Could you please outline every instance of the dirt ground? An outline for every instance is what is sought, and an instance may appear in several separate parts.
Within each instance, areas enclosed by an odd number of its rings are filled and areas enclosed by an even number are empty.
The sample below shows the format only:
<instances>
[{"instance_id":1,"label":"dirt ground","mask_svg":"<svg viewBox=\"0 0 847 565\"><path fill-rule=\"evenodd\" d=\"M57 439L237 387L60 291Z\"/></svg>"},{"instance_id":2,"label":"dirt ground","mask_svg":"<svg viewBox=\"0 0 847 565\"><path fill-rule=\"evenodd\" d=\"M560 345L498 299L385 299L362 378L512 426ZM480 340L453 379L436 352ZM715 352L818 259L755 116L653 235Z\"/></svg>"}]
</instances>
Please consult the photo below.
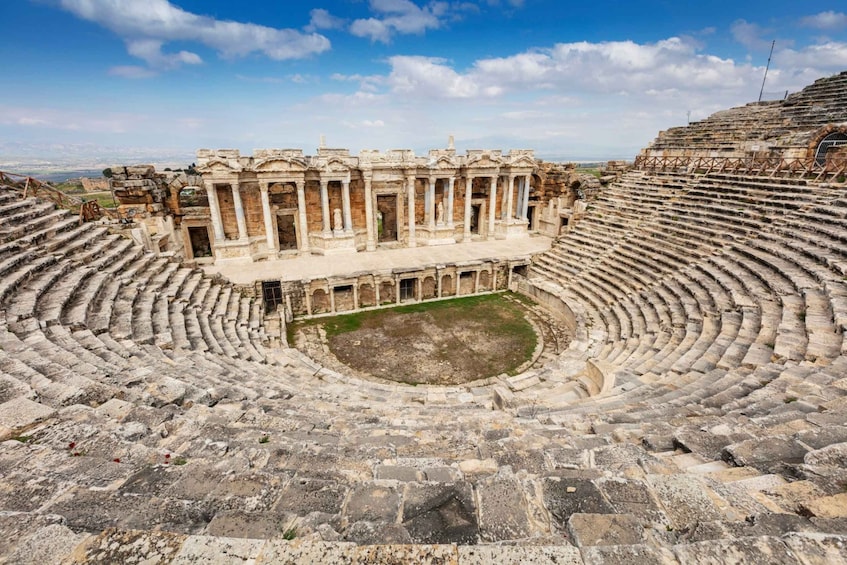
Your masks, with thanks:
<instances>
[{"instance_id":1,"label":"dirt ground","mask_svg":"<svg viewBox=\"0 0 847 565\"><path fill-rule=\"evenodd\" d=\"M538 340L538 319L518 300L492 295L482 300L469 302L460 300L435 303L433 308L415 312L399 312L395 309L368 312L363 316L357 329L335 333L330 322L298 328L296 340L299 348L326 365L337 369L351 368L358 374L411 384L456 385L511 372L532 359Z\"/></svg>"}]
</instances>

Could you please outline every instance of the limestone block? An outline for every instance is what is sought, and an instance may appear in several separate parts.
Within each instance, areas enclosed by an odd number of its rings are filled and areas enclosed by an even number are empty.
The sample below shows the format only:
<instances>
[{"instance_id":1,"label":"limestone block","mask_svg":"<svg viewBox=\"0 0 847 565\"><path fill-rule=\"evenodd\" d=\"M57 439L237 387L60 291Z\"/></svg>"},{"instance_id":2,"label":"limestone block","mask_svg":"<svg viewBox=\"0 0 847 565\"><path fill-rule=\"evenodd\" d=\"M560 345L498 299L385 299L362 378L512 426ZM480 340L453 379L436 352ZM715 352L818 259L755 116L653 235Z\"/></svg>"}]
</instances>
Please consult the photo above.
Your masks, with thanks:
<instances>
[{"instance_id":1,"label":"limestone block","mask_svg":"<svg viewBox=\"0 0 847 565\"><path fill-rule=\"evenodd\" d=\"M571 515L578 513L603 514L614 513L614 510L605 499L596 485L592 481L584 479L571 479L567 478L557 479L549 478L544 480L544 492L543 496L545 505L561 528L565 528Z\"/></svg>"},{"instance_id":2,"label":"limestone block","mask_svg":"<svg viewBox=\"0 0 847 565\"><path fill-rule=\"evenodd\" d=\"M394 544L411 544L412 540L409 533L402 525L381 521L358 521L347 527L344 532L344 540L355 542L360 546L367 545Z\"/></svg>"},{"instance_id":3,"label":"limestone block","mask_svg":"<svg viewBox=\"0 0 847 565\"><path fill-rule=\"evenodd\" d=\"M720 520L723 516L708 493L707 487L697 476L677 475L649 475L648 479L672 523L671 525L677 530L685 528L697 522Z\"/></svg>"},{"instance_id":4,"label":"limestone block","mask_svg":"<svg viewBox=\"0 0 847 565\"><path fill-rule=\"evenodd\" d=\"M635 516L628 514L593 514L575 513L570 516L567 526L572 540L579 546L616 545L629 545L644 543L644 528Z\"/></svg>"},{"instance_id":5,"label":"limestone block","mask_svg":"<svg viewBox=\"0 0 847 565\"><path fill-rule=\"evenodd\" d=\"M523 489L518 481L510 480L494 479L478 485L477 489L479 505L479 515L480 535L484 541L498 541L525 538L530 534L530 526L527 511L527 506L522 493Z\"/></svg>"},{"instance_id":6,"label":"limestone block","mask_svg":"<svg viewBox=\"0 0 847 565\"><path fill-rule=\"evenodd\" d=\"M798 557L804 565L842 565L847 564L847 536L841 535L832 535L820 533L803 533L793 532L783 536L782 540Z\"/></svg>"},{"instance_id":7,"label":"limestone block","mask_svg":"<svg viewBox=\"0 0 847 565\"><path fill-rule=\"evenodd\" d=\"M125 169L127 175L135 175L147 178L149 178L153 176L155 172L154 166L150 165L136 165L134 166L127 166Z\"/></svg>"},{"instance_id":8,"label":"limestone block","mask_svg":"<svg viewBox=\"0 0 847 565\"><path fill-rule=\"evenodd\" d=\"M171 563L177 565L202 563L239 564L256 560L266 542L265 540L202 536L188 536L184 541L180 550Z\"/></svg>"},{"instance_id":9,"label":"limestone block","mask_svg":"<svg viewBox=\"0 0 847 565\"><path fill-rule=\"evenodd\" d=\"M824 497L809 501L800 505L799 512L804 515L808 515L823 518L842 518L847 517L847 493L841 493L832 496Z\"/></svg>"},{"instance_id":10,"label":"limestone block","mask_svg":"<svg viewBox=\"0 0 847 565\"><path fill-rule=\"evenodd\" d=\"M681 563L689 564L704 564L743 563L747 565L756 565L797 564L797 558L790 548L777 538L769 537L751 537L732 540L714 540L675 546L674 552Z\"/></svg>"},{"instance_id":11,"label":"limestone block","mask_svg":"<svg viewBox=\"0 0 847 565\"><path fill-rule=\"evenodd\" d=\"M667 526L670 522L652 491L646 483L640 480L628 480L617 478L608 478L595 481L600 490L616 512L631 514L640 520L642 524L657 524Z\"/></svg>"},{"instance_id":12,"label":"limestone block","mask_svg":"<svg viewBox=\"0 0 847 565\"><path fill-rule=\"evenodd\" d=\"M801 463L805 454L808 450L795 440L778 436L745 441L727 446L724 450L724 459L738 466L751 466L765 472L777 472L783 463Z\"/></svg>"},{"instance_id":13,"label":"limestone block","mask_svg":"<svg viewBox=\"0 0 847 565\"><path fill-rule=\"evenodd\" d=\"M131 403L116 398L112 398L95 409L97 413L118 421L122 421L133 409L135 406Z\"/></svg>"},{"instance_id":14,"label":"limestone block","mask_svg":"<svg viewBox=\"0 0 847 565\"><path fill-rule=\"evenodd\" d=\"M583 560L577 547L567 544L552 546L494 546L484 545L458 546L458 553L459 565L488 565L494 563L501 565L583 565Z\"/></svg>"},{"instance_id":15,"label":"limestone block","mask_svg":"<svg viewBox=\"0 0 847 565\"><path fill-rule=\"evenodd\" d=\"M808 465L822 465L835 466L844 468L847 467L847 443L838 443L807 453L804 458L804 462Z\"/></svg>"},{"instance_id":16,"label":"limestone block","mask_svg":"<svg viewBox=\"0 0 847 565\"><path fill-rule=\"evenodd\" d=\"M401 521L415 543L445 543L472 544L477 542L479 532L472 489L470 483L457 483L453 484L409 484L406 489Z\"/></svg>"},{"instance_id":17,"label":"limestone block","mask_svg":"<svg viewBox=\"0 0 847 565\"><path fill-rule=\"evenodd\" d=\"M122 530L111 528L101 532L98 536L91 538L82 546L77 549L73 556L72 563L170 563L182 546L187 536L170 532Z\"/></svg>"},{"instance_id":18,"label":"limestone block","mask_svg":"<svg viewBox=\"0 0 847 565\"><path fill-rule=\"evenodd\" d=\"M377 465L374 470L374 475L376 479L385 480L395 480L405 482L416 482L422 479L422 474L419 470L409 467L405 467L385 465Z\"/></svg>"},{"instance_id":19,"label":"limestone block","mask_svg":"<svg viewBox=\"0 0 847 565\"><path fill-rule=\"evenodd\" d=\"M346 505L345 514L346 519L352 523L360 520L394 522L398 516L400 504L400 497L395 488L368 484L357 487L353 490Z\"/></svg>"},{"instance_id":20,"label":"limestone block","mask_svg":"<svg viewBox=\"0 0 847 565\"><path fill-rule=\"evenodd\" d=\"M668 550L661 548L655 548L645 545L618 545L616 546L594 546L583 548L581 554L585 565L630 565L637 564L676 565L681 563Z\"/></svg>"},{"instance_id":21,"label":"limestone block","mask_svg":"<svg viewBox=\"0 0 847 565\"><path fill-rule=\"evenodd\" d=\"M348 488L332 481L306 478L292 481L285 489L274 510L285 511L303 516L312 512L320 512L328 514L340 514Z\"/></svg>"},{"instance_id":22,"label":"limestone block","mask_svg":"<svg viewBox=\"0 0 847 565\"><path fill-rule=\"evenodd\" d=\"M0 405L0 440L5 440L22 431L44 420L53 416L56 412L54 409L23 397L19 397L8 401Z\"/></svg>"},{"instance_id":23,"label":"limestone block","mask_svg":"<svg viewBox=\"0 0 847 565\"><path fill-rule=\"evenodd\" d=\"M8 562L23 565L57 565L68 562L77 547L91 536L85 533L75 533L64 525L54 524L37 529L29 538L19 544L17 548L8 558Z\"/></svg>"},{"instance_id":24,"label":"limestone block","mask_svg":"<svg viewBox=\"0 0 847 565\"><path fill-rule=\"evenodd\" d=\"M204 532L210 535L234 538L258 538L267 539L282 534L286 524L277 513L257 512L229 511L224 510L216 513Z\"/></svg>"},{"instance_id":25,"label":"limestone block","mask_svg":"<svg viewBox=\"0 0 847 565\"><path fill-rule=\"evenodd\" d=\"M48 526L62 523L62 516L55 514L40 515L23 512L0 512L0 560L18 547L20 542L27 539L31 533L38 531Z\"/></svg>"},{"instance_id":26,"label":"limestone block","mask_svg":"<svg viewBox=\"0 0 847 565\"><path fill-rule=\"evenodd\" d=\"M498 468L496 461L492 459L478 460L480 459L467 459L469 460L464 460L459 463L459 468L462 473L466 475L489 474L497 473L496 472Z\"/></svg>"}]
</instances>

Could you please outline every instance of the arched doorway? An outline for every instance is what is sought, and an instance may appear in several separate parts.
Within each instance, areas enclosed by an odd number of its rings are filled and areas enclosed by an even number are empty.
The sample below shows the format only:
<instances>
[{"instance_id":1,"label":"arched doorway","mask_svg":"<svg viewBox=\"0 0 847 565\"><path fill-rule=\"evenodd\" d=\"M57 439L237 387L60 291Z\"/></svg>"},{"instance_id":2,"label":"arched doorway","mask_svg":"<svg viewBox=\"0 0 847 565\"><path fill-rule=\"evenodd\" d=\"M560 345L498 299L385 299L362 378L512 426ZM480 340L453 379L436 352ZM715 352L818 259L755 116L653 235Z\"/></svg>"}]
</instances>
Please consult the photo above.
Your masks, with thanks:
<instances>
[{"instance_id":1,"label":"arched doorway","mask_svg":"<svg viewBox=\"0 0 847 565\"><path fill-rule=\"evenodd\" d=\"M818 165L825 165L827 151L833 148L847 145L847 133L841 132L833 132L825 137L819 142L815 152L815 160Z\"/></svg>"}]
</instances>

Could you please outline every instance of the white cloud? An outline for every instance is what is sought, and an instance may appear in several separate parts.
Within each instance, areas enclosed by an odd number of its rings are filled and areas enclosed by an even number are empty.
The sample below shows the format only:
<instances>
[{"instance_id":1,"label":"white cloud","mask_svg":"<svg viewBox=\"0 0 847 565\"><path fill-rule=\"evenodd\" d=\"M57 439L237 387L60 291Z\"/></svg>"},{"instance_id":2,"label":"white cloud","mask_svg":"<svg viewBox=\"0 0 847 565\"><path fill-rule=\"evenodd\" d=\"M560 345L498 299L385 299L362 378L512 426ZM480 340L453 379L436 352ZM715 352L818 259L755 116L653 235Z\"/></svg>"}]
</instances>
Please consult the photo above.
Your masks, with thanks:
<instances>
[{"instance_id":1,"label":"white cloud","mask_svg":"<svg viewBox=\"0 0 847 565\"><path fill-rule=\"evenodd\" d=\"M155 77L157 73L148 68L134 65L128 65L124 66L115 66L109 69L109 75L132 79L141 79Z\"/></svg>"},{"instance_id":2,"label":"white cloud","mask_svg":"<svg viewBox=\"0 0 847 565\"><path fill-rule=\"evenodd\" d=\"M197 54L184 50L177 53L168 54L162 53L162 46L163 42L155 39L144 39L142 40L132 40L127 42L127 49L129 54L145 61L150 67L164 70L168 70L177 68L183 64L190 64L194 65L202 63L202 59Z\"/></svg>"},{"instance_id":3,"label":"white cloud","mask_svg":"<svg viewBox=\"0 0 847 565\"><path fill-rule=\"evenodd\" d=\"M304 29L308 32L314 32L321 29L340 29L344 24L344 19L333 16L325 9L316 8L310 11L310 22Z\"/></svg>"},{"instance_id":4,"label":"white cloud","mask_svg":"<svg viewBox=\"0 0 847 565\"><path fill-rule=\"evenodd\" d=\"M733 90L747 83L755 73L750 65L739 65L732 60L699 53L693 44L676 37L650 44L639 44L629 41L593 43L583 42L557 44L547 49L534 50L506 57L477 60L465 73L454 70L445 59L414 56L396 56L388 59L392 69L386 80L392 91L426 98L493 98L512 92L555 90L570 92L614 94L642 93L649 90L656 91L678 88L682 91Z\"/></svg>"},{"instance_id":5,"label":"white cloud","mask_svg":"<svg viewBox=\"0 0 847 565\"><path fill-rule=\"evenodd\" d=\"M60 6L79 17L96 23L116 33L126 41L129 53L147 62L152 68L171 69L184 64L198 64L202 61L198 54L187 51L169 54L161 52L163 44L170 41L195 41L213 49L225 57L238 57L258 52L277 60L302 58L328 50L331 42L325 37L316 33L305 33L292 29L278 29L255 24L220 20L187 12L165 0L148 0L141 2L134 0L59 0Z\"/></svg>"},{"instance_id":6,"label":"white cloud","mask_svg":"<svg viewBox=\"0 0 847 565\"><path fill-rule=\"evenodd\" d=\"M0 105L0 124L14 126L20 126L30 128L43 128L55 131L67 131L84 132L98 134L120 134L132 131L141 123L147 121L148 117L135 114L110 112L98 110L71 110L40 107L6 106Z\"/></svg>"},{"instance_id":7,"label":"white cloud","mask_svg":"<svg viewBox=\"0 0 847 565\"><path fill-rule=\"evenodd\" d=\"M847 14L830 10L819 13L815 15L805 17L800 20L801 25L824 30L838 30L843 28L847 28Z\"/></svg>"},{"instance_id":8,"label":"white cloud","mask_svg":"<svg viewBox=\"0 0 847 565\"><path fill-rule=\"evenodd\" d=\"M388 43L394 33L407 34L421 34L430 29L436 29L442 26L442 19L448 15L449 6L446 2L438 1L431 1L427 5L420 7L410 0L370 0L369 4L376 17L354 20L350 27L350 32L356 36L369 38L373 41Z\"/></svg>"},{"instance_id":9,"label":"white cloud","mask_svg":"<svg viewBox=\"0 0 847 565\"><path fill-rule=\"evenodd\" d=\"M750 23L743 19L739 19L732 23L730 30L734 39L742 45L752 50L764 50L770 47L771 41L763 38L764 35L770 33L771 30L761 28L757 23Z\"/></svg>"}]
</instances>

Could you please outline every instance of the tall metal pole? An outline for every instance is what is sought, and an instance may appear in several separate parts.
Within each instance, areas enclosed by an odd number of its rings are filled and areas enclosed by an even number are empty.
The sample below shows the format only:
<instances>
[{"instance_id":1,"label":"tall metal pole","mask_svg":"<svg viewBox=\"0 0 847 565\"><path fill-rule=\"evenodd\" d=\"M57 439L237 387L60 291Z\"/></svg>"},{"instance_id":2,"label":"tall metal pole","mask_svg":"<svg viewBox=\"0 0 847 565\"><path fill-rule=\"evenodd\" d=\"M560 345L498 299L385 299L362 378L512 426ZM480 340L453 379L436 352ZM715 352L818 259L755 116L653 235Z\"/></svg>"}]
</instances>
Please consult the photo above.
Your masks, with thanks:
<instances>
[{"instance_id":1,"label":"tall metal pole","mask_svg":"<svg viewBox=\"0 0 847 565\"><path fill-rule=\"evenodd\" d=\"M760 91L758 102L761 102L766 79L774 48L775 44L775 40L773 40L763 79L762 85Z\"/></svg>"}]
</instances>

